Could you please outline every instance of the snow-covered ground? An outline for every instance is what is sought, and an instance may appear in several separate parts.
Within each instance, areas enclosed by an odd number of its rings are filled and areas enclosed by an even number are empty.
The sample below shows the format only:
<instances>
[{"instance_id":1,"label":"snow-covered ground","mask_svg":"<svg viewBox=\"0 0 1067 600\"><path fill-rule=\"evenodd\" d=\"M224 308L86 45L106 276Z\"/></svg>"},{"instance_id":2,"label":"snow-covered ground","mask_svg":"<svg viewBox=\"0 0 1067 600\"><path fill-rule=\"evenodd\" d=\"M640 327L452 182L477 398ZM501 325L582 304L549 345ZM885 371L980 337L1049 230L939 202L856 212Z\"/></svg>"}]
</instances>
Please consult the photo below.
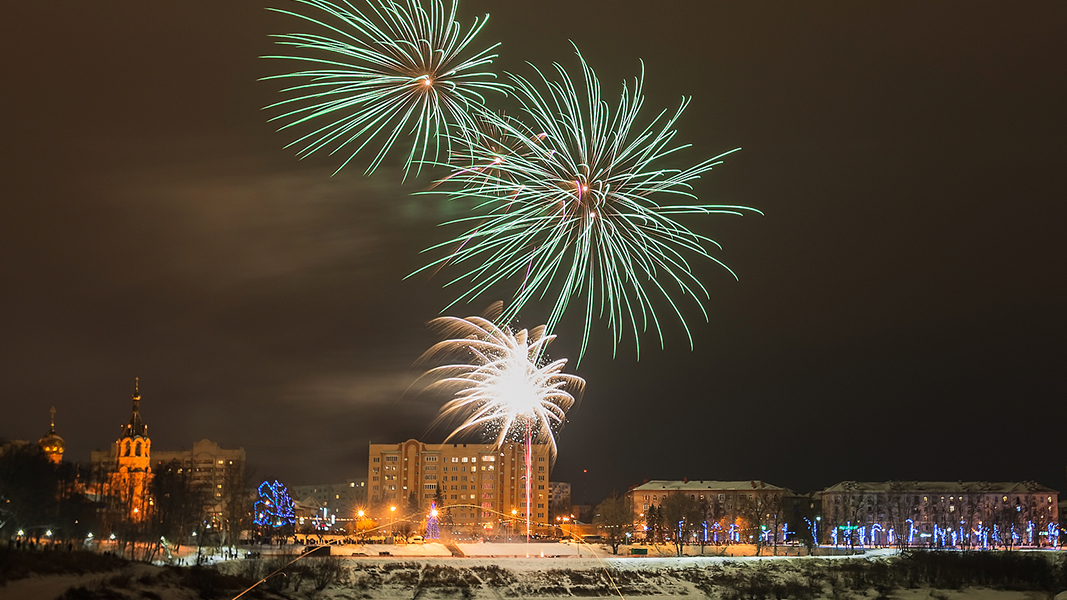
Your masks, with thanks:
<instances>
[{"instance_id":1,"label":"snow-covered ground","mask_svg":"<svg viewBox=\"0 0 1067 600\"><path fill-rule=\"evenodd\" d=\"M331 547L333 556L342 555L348 581L330 586L322 592L311 592L307 578L301 589L283 588L280 598L336 600L452 599L497 600L516 598L613 597L700 600L726 598L792 598L850 600L892 599L897 600L1036 600L1054 597L1046 592L993 590L983 588L937 589L929 587L877 587L867 582L850 587L848 573L887 561L885 566L896 564L893 550L868 550L851 565L840 562L850 557L785 557L673 556L612 557L606 547L568 544L530 543L530 558L525 557L526 544L462 544L459 549L469 557L458 558L442 543L352 546ZM165 600L194 600L196 590L167 582L186 570L164 569L143 564L131 564L123 569L131 574L122 588L108 589L114 573L36 578L14 581L0 588L0 600L52 600L73 584L99 591L97 598L158 598ZM202 550L200 554L224 573L247 575L255 563L244 558L228 561ZM295 555L304 547L292 546L274 549L278 554ZM196 547L181 552L187 564L195 561ZM1067 592L1054 590L1056 600L1067 600ZM269 552L263 552L264 567L274 559ZM1061 560L1063 555L1040 554ZM295 576L283 580L287 583L300 579ZM142 578L156 583L141 584Z\"/></svg>"}]
</instances>

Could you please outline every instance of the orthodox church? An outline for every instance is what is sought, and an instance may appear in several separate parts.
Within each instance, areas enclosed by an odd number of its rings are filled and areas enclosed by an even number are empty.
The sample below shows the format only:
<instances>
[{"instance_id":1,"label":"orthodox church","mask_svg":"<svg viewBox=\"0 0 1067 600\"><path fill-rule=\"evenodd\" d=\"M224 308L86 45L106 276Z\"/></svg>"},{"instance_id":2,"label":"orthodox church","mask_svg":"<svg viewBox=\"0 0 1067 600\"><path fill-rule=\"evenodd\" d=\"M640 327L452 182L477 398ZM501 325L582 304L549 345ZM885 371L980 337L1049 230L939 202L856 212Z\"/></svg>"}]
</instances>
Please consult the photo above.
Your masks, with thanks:
<instances>
[{"instance_id":1,"label":"orthodox church","mask_svg":"<svg viewBox=\"0 0 1067 600\"><path fill-rule=\"evenodd\" d=\"M50 427L48 432L38 440L38 446L51 463L59 465L62 461L65 448L65 441L56 433L55 426L55 418L56 410L54 406L50 410Z\"/></svg>"},{"instance_id":2,"label":"orthodox church","mask_svg":"<svg viewBox=\"0 0 1067 600\"><path fill-rule=\"evenodd\" d=\"M148 489L151 479L151 441L147 433L147 426L142 419L140 412L139 378L135 378L135 387L132 396L132 411L128 422L120 427L120 435L108 451L93 451L92 456L93 469L99 474L98 483L101 487L99 494L116 499L127 518L138 521L144 518L147 508L152 502Z\"/></svg>"}]
</instances>

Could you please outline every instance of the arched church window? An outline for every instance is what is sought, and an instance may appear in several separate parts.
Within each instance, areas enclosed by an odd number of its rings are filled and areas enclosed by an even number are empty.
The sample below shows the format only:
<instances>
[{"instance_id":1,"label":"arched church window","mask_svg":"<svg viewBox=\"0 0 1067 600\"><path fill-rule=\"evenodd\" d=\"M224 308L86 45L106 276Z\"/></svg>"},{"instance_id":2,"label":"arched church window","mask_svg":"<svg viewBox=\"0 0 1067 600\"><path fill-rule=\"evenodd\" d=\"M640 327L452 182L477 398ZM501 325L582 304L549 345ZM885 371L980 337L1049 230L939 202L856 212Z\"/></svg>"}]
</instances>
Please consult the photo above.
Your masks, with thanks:
<instances>
[{"instance_id":1,"label":"arched church window","mask_svg":"<svg viewBox=\"0 0 1067 600\"><path fill-rule=\"evenodd\" d=\"M141 456L141 443L142 442L138 441L135 446L135 456Z\"/></svg>"},{"instance_id":2,"label":"arched church window","mask_svg":"<svg viewBox=\"0 0 1067 600\"><path fill-rule=\"evenodd\" d=\"M131 443L132 442L128 441L125 444L125 449L124 456L130 456L131 452Z\"/></svg>"}]
</instances>

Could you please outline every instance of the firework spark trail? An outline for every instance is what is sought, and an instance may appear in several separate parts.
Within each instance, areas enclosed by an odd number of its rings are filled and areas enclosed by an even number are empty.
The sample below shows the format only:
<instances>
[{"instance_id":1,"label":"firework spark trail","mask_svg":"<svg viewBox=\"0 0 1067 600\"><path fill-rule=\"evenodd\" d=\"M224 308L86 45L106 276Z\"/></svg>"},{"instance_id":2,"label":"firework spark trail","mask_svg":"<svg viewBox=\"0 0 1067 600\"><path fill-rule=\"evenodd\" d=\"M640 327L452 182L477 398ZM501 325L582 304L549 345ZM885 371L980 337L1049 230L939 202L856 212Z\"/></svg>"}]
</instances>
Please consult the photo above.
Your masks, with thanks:
<instances>
[{"instance_id":1,"label":"firework spark trail","mask_svg":"<svg viewBox=\"0 0 1067 600\"><path fill-rule=\"evenodd\" d=\"M740 214L757 209L740 206L670 203L675 199L696 199L691 185L735 149L682 170L659 166L665 158L689 146L673 144L675 124L690 101L684 98L676 112L661 111L643 130L634 125L643 104L643 73L635 79L632 92L625 82L615 114L601 98L600 82L579 53L585 87L582 95L565 69L557 64L555 82L538 70L535 81L511 75L515 94L522 105L522 120L486 111L482 117L516 145L490 144L485 136L474 137L466 169L457 169L448 178L448 184L423 193L446 195L450 200L473 199L478 202L474 215L447 222L470 227L462 235L427 250L449 252L415 273L453 263L467 266L445 286L462 283L466 286L451 305L472 300L507 281L517 288L503 315L504 323L514 318L526 303L547 297L554 304L545 329L551 333L574 298L584 298L585 314L580 359L587 350L594 316L607 320L616 352L626 330L633 332L639 353L641 333L653 329L663 346L662 328L652 298L663 297L681 323L692 347L692 335L670 288L692 297L707 320L702 298L711 297L686 259L686 254L708 259L737 275L707 250L717 242L684 226L674 218L679 215Z\"/></svg>"},{"instance_id":2,"label":"firework spark trail","mask_svg":"<svg viewBox=\"0 0 1067 600\"><path fill-rule=\"evenodd\" d=\"M466 33L456 19L457 3L453 0L447 10L443 0L368 0L362 11L348 0L292 0L324 13L319 18L284 9L270 9L302 20L323 30L323 34L295 33L274 36L278 44L299 50L291 55L275 55L263 57L310 64L309 69L264 78L298 81L281 91L290 97L265 108L285 110L270 120L284 122L280 130L322 123L286 146L298 146L301 158L327 148L330 154L354 147L338 171L377 139L382 143L365 173L373 173L402 135L410 135L414 140L404 165L405 177L414 165L417 175L423 164L452 154L454 141L465 142L476 127L472 115L484 112L485 92L507 93L509 85L495 81L496 75L485 70L497 55L492 53L499 43L477 52L467 50L489 17L476 21Z\"/></svg>"}]
</instances>

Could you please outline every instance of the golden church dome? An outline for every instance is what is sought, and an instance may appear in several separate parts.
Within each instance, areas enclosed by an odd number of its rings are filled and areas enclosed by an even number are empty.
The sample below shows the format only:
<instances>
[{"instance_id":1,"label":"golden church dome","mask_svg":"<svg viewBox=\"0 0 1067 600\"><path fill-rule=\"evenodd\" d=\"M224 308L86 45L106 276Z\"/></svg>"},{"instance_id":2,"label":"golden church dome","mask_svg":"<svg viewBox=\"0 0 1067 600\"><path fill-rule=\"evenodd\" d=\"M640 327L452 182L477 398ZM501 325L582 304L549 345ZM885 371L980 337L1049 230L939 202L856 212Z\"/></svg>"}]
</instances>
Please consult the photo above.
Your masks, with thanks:
<instances>
[{"instance_id":1,"label":"golden church dome","mask_svg":"<svg viewBox=\"0 0 1067 600\"><path fill-rule=\"evenodd\" d=\"M65 441L56 432L54 418L56 410L53 406L50 411L51 418L50 429L43 437L38 440L38 445L42 452L53 462L58 463L62 460L62 456L65 449Z\"/></svg>"}]
</instances>

